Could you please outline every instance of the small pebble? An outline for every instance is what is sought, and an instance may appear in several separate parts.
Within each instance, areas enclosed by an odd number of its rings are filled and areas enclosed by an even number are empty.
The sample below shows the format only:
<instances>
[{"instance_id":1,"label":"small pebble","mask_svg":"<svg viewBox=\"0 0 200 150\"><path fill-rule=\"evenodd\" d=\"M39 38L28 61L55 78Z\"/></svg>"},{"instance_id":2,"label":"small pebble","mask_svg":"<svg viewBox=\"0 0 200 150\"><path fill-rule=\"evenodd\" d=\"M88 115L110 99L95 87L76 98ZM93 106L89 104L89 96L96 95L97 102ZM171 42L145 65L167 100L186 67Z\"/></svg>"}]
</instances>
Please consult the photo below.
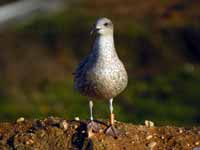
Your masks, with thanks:
<instances>
[{"instance_id":1,"label":"small pebble","mask_svg":"<svg viewBox=\"0 0 200 150\"><path fill-rule=\"evenodd\" d=\"M102 129L100 129L99 132L102 133L105 131Z\"/></svg>"},{"instance_id":2,"label":"small pebble","mask_svg":"<svg viewBox=\"0 0 200 150\"><path fill-rule=\"evenodd\" d=\"M19 118L18 118L16 122L18 123L23 122L26 120L22 117L21 117Z\"/></svg>"},{"instance_id":3,"label":"small pebble","mask_svg":"<svg viewBox=\"0 0 200 150\"><path fill-rule=\"evenodd\" d=\"M137 141L139 140L139 136L137 135L138 134L134 135L134 140Z\"/></svg>"},{"instance_id":4,"label":"small pebble","mask_svg":"<svg viewBox=\"0 0 200 150\"><path fill-rule=\"evenodd\" d=\"M149 140L154 136L150 135L149 135L145 138L148 140Z\"/></svg>"},{"instance_id":5,"label":"small pebble","mask_svg":"<svg viewBox=\"0 0 200 150\"><path fill-rule=\"evenodd\" d=\"M78 125L74 125L74 129L77 129L78 127Z\"/></svg>"},{"instance_id":6,"label":"small pebble","mask_svg":"<svg viewBox=\"0 0 200 150\"><path fill-rule=\"evenodd\" d=\"M68 124L66 120L63 120L60 124L60 128L64 130L65 132L68 128Z\"/></svg>"},{"instance_id":7,"label":"small pebble","mask_svg":"<svg viewBox=\"0 0 200 150\"><path fill-rule=\"evenodd\" d=\"M181 129L179 129L179 133L183 133L183 130Z\"/></svg>"},{"instance_id":8,"label":"small pebble","mask_svg":"<svg viewBox=\"0 0 200 150\"><path fill-rule=\"evenodd\" d=\"M88 132L88 137L91 138L94 134L90 129Z\"/></svg>"},{"instance_id":9,"label":"small pebble","mask_svg":"<svg viewBox=\"0 0 200 150\"><path fill-rule=\"evenodd\" d=\"M161 138L162 139L166 138L162 135Z\"/></svg>"},{"instance_id":10,"label":"small pebble","mask_svg":"<svg viewBox=\"0 0 200 150\"><path fill-rule=\"evenodd\" d=\"M151 149L153 149L156 145L158 143L154 142L152 142L148 144L148 147Z\"/></svg>"},{"instance_id":11,"label":"small pebble","mask_svg":"<svg viewBox=\"0 0 200 150\"><path fill-rule=\"evenodd\" d=\"M30 138L27 142L26 140L26 144L29 145L34 143L35 142L31 139Z\"/></svg>"},{"instance_id":12,"label":"small pebble","mask_svg":"<svg viewBox=\"0 0 200 150\"><path fill-rule=\"evenodd\" d=\"M126 135L130 134L128 133L130 132L125 132Z\"/></svg>"},{"instance_id":13,"label":"small pebble","mask_svg":"<svg viewBox=\"0 0 200 150\"><path fill-rule=\"evenodd\" d=\"M84 133L87 131L83 130L80 132L84 134Z\"/></svg>"},{"instance_id":14,"label":"small pebble","mask_svg":"<svg viewBox=\"0 0 200 150\"><path fill-rule=\"evenodd\" d=\"M145 120L145 126L148 127L154 127L154 122L147 120Z\"/></svg>"},{"instance_id":15,"label":"small pebble","mask_svg":"<svg viewBox=\"0 0 200 150\"><path fill-rule=\"evenodd\" d=\"M42 127L45 127L46 125L44 124L46 123L41 120L37 120L35 125L35 129L36 128L40 127L38 128Z\"/></svg>"},{"instance_id":16,"label":"small pebble","mask_svg":"<svg viewBox=\"0 0 200 150\"><path fill-rule=\"evenodd\" d=\"M81 119L78 117L73 118L77 121L79 121Z\"/></svg>"}]
</instances>

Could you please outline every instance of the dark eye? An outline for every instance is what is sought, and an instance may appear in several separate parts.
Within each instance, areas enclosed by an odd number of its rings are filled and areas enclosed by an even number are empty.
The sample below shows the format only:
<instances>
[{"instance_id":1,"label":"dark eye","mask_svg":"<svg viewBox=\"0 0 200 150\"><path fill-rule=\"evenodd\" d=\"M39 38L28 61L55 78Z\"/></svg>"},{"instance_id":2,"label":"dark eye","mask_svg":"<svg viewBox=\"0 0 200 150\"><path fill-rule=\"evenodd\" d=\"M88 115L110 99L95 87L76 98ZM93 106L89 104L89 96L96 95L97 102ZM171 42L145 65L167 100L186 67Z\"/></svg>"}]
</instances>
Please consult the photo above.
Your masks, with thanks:
<instances>
[{"instance_id":1,"label":"dark eye","mask_svg":"<svg viewBox=\"0 0 200 150\"><path fill-rule=\"evenodd\" d=\"M109 24L108 23L104 23L104 26L108 26Z\"/></svg>"}]
</instances>

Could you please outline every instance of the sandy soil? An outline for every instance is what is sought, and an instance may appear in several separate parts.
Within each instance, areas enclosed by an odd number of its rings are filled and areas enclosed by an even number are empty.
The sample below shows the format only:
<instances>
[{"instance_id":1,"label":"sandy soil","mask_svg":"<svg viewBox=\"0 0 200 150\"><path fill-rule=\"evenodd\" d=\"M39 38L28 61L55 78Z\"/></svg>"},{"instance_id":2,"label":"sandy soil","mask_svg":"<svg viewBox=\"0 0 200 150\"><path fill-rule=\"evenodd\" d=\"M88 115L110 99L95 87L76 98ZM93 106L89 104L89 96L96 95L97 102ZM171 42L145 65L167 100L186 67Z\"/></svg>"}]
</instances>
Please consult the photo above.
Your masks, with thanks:
<instances>
[{"instance_id":1,"label":"sandy soil","mask_svg":"<svg viewBox=\"0 0 200 150\"><path fill-rule=\"evenodd\" d=\"M120 135L116 138L105 134L108 122L104 120L98 121L100 128L99 133L87 132L87 121L77 120L65 120L61 118L50 117L42 120L24 120L23 118L19 118L16 122L12 123L0 123L0 150L62 150L71 149L75 150L84 149L95 149L99 150L103 149L114 150L169 150L200 150L200 127L187 128L181 127L170 127L172 126L155 127L152 122L148 122L144 125L136 125L119 122L116 122L116 128L120 131Z\"/></svg>"}]
</instances>

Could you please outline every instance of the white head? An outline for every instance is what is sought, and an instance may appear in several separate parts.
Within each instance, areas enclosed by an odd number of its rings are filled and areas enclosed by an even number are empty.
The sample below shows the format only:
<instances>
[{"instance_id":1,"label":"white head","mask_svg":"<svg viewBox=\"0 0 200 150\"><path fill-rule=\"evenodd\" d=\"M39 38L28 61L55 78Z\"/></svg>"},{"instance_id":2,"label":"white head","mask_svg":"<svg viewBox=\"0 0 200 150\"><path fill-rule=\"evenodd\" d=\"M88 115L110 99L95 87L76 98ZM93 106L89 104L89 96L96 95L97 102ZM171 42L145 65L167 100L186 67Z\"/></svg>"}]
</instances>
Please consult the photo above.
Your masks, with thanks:
<instances>
[{"instance_id":1,"label":"white head","mask_svg":"<svg viewBox=\"0 0 200 150\"><path fill-rule=\"evenodd\" d=\"M95 33L99 35L112 35L113 33L113 24L110 19L103 17L105 18L99 18L94 25L91 31L91 34Z\"/></svg>"}]
</instances>

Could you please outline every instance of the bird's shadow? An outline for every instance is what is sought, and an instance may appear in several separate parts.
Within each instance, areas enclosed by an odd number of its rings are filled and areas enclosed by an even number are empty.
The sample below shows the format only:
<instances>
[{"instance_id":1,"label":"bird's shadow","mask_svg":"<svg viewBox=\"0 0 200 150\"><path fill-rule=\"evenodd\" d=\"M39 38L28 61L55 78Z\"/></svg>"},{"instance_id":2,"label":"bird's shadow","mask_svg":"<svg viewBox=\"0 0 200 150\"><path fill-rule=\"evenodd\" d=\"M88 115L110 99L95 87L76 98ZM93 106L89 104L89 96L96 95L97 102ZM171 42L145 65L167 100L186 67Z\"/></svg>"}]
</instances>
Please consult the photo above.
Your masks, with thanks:
<instances>
[{"instance_id":1,"label":"bird's shadow","mask_svg":"<svg viewBox=\"0 0 200 150\"><path fill-rule=\"evenodd\" d=\"M84 150L93 150L93 144L92 140L88 137L87 127L87 123L86 122L78 121L80 124L78 128L77 128L75 133L74 133L72 137L72 141L71 141L73 146L77 149ZM108 125L102 121L97 120L93 120L96 122L102 125L107 127Z\"/></svg>"}]
</instances>

